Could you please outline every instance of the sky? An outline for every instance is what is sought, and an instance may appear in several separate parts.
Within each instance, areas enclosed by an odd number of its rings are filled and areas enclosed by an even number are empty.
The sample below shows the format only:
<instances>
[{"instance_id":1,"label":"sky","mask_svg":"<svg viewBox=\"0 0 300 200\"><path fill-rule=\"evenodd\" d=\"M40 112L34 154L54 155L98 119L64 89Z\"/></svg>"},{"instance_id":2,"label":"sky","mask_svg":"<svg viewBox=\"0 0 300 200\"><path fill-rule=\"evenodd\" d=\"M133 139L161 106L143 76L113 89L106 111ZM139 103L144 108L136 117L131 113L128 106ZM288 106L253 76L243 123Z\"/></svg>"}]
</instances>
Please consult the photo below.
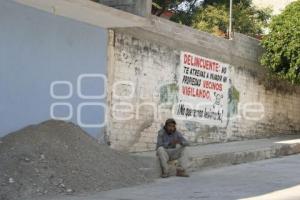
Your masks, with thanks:
<instances>
[{"instance_id":1,"label":"sky","mask_svg":"<svg viewBox=\"0 0 300 200\"><path fill-rule=\"evenodd\" d=\"M273 10L273 14L279 14L285 7L285 6L294 1L296 0L253 0L254 5L256 5L258 7L262 8L267 7L271 7Z\"/></svg>"},{"instance_id":2,"label":"sky","mask_svg":"<svg viewBox=\"0 0 300 200\"><path fill-rule=\"evenodd\" d=\"M287 5L296 0L252 0L254 5L260 8L271 7L273 10L273 14L279 14L285 7ZM179 8L183 10L187 9L187 7L186 3L182 3ZM204 0L198 0L197 4L199 4Z\"/></svg>"}]
</instances>

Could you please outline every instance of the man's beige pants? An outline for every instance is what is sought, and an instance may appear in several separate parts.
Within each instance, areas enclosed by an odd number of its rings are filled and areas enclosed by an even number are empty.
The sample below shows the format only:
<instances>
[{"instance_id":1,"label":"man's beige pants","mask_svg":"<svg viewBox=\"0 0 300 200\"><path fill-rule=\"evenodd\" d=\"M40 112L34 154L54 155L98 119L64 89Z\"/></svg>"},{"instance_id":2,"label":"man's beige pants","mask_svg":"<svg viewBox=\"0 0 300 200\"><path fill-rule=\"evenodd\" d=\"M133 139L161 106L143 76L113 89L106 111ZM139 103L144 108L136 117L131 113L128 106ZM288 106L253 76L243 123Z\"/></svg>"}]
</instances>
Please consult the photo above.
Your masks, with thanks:
<instances>
[{"instance_id":1,"label":"man's beige pants","mask_svg":"<svg viewBox=\"0 0 300 200\"><path fill-rule=\"evenodd\" d=\"M173 149L167 149L161 146L157 150L157 156L159 157L160 163L163 173L169 173L168 161L174 160L178 160L179 164L179 167L184 168L182 169L187 170L188 162L186 148L181 146Z\"/></svg>"}]
</instances>

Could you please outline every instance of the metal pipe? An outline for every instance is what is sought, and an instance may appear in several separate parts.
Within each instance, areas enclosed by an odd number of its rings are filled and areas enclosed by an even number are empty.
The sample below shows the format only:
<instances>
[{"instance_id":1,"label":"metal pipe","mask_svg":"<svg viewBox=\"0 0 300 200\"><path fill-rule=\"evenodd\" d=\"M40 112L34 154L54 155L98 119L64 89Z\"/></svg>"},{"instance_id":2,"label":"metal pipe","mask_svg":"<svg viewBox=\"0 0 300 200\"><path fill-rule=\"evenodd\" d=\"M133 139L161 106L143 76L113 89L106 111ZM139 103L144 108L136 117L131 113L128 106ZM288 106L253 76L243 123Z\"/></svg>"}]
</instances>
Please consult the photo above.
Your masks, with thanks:
<instances>
[{"instance_id":1,"label":"metal pipe","mask_svg":"<svg viewBox=\"0 0 300 200\"><path fill-rule=\"evenodd\" d=\"M230 9L229 24L229 39L232 39L232 0L230 0Z\"/></svg>"}]
</instances>

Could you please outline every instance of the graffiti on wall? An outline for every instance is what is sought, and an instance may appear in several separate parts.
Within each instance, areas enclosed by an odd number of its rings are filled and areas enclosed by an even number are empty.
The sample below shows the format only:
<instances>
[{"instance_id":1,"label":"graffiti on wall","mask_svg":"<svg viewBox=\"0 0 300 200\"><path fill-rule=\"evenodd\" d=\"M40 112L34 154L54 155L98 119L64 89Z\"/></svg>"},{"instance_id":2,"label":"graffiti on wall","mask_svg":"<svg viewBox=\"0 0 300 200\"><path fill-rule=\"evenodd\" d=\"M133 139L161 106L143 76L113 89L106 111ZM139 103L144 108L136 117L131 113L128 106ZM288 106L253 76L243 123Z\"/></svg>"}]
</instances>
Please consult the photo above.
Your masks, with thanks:
<instances>
[{"instance_id":1,"label":"graffiti on wall","mask_svg":"<svg viewBox=\"0 0 300 200\"><path fill-rule=\"evenodd\" d=\"M161 86L160 89L160 103L169 104L173 104L177 102L178 100L178 95L177 97L178 91L178 85L175 83L169 83L171 84L166 84Z\"/></svg>"},{"instance_id":2,"label":"graffiti on wall","mask_svg":"<svg viewBox=\"0 0 300 200\"><path fill-rule=\"evenodd\" d=\"M203 57L187 52L181 52L179 78L178 85L179 89L178 96L178 102L173 110L174 114L177 119L200 122L211 125L226 126L228 110L229 77L229 65L224 63Z\"/></svg>"},{"instance_id":3,"label":"graffiti on wall","mask_svg":"<svg viewBox=\"0 0 300 200\"><path fill-rule=\"evenodd\" d=\"M231 85L228 91L228 111L227 115L228 119L229 119L238 113L238 105L240 97L239 91L232 85Z\"/></svg>"}]
</instances>

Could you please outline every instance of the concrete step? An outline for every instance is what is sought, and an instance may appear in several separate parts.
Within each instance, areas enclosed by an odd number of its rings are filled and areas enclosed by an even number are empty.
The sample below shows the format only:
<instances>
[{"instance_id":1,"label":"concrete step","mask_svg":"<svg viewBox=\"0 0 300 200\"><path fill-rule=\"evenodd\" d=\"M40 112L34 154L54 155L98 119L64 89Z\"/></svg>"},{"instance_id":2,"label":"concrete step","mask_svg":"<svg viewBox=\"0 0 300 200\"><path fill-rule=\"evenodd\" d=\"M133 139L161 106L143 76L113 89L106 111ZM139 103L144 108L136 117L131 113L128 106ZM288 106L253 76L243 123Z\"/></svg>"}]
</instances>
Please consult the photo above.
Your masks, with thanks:
<instances>
[{"instance_id":1,"label":"concrete step","mask_svg":"<svg viewBox=\"0 0 300 200\"><path fill-rule=\"evenodd\" d=\"M227 166L250 162L279 157L300 153L300 135L290 135L286 136L263 139L248 140L224 143L202 145L192 146L188 147L188 152L190 159L189 167L189 171L196 171L203 170L209 168L214 168ZM132 155L141 161L145 167L141 168L149 177L156 178L160 176L160 169L159 162L154 151L150 152L134 153ZM176 167L174 163L171 163L171 173L174 175Z\"/></svg>"}]
</instances>

